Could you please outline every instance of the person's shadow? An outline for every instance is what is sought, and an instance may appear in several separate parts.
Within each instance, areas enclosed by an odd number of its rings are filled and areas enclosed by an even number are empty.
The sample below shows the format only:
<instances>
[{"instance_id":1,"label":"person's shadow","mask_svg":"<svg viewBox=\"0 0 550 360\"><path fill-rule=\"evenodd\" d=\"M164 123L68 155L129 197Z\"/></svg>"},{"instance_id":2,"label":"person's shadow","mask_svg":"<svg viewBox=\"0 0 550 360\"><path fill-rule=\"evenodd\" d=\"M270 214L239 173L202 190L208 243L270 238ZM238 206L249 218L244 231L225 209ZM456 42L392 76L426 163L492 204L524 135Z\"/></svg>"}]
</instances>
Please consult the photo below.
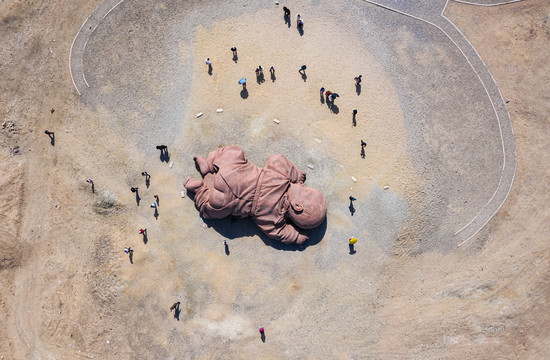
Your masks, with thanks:
<instances>
[{"instance_id":1,"label":"person's shadow","mask_svg":"<svg viewBox=\"0 0 550 360\"><path fill-rule=\"evenodd\" d=\"M148 243L148 239L147 232L144 232L143 235L143 243L146 244Z\"/></svg>"},{"instance_id":2,"label":"person's shadow","mask_svg":"<svg viewBox=\"0 0 550 360\"><path fill-rule=\"evenodd\" d=\"M264 82L265 82L265 80L263 72L261 74L260 72L257 76L257 83L260 84Z\"/></svg>"},{"instance_id":3,"label":"person's shadow","mask_svg":"<svg viewBox=\"0 0 550 360\"><path fill-rule=\"evenodd\" d=\"M55 136L54 132L47 132L45 133L49 136L51 145L54 146L55 146Z\"/></svg>"},{"instance_id":4,"label":"person's shadow","mask_svg":"<svg viewBox=\"0 0 550 360\"><path fill-rule=\"evenodd\" d=\"M211 77L212 76L213 70L213 69L212 65L209 65L208 68L208 73Z\"/></svg>"},{"instance_id":5,"label":"person's shadow","mask_svg":"<svg viewBox=\"0 0 550 360\"><path fill-rule=\"evenodd\" d=\"M174 318L178 321L180 320L180 316L181 310L178 304L174 310Z\"/></svg>"},{"instance_id":6,"label":"person's shadow","mask_svg":"<svg viewBox=\"0 0 550 360\"><path fill-rule=\"evenodd\" d=\"M352 120L352 126L354 126L354 128L357 124L356 119L356 115L357 114L353 113Z\"/></svg>"},{"instance_id":7,"label":"person's shadow","mask_svg":"<svg viewBox=\"0 0 550 360\"><path fill-rule=\"evenodd\" d=\"M349 210L351 214L352 217L356 211L353 204L353 200L350 200Z\"/></svg>"},{"instance_id":8,"label":"person's shadow","mask_svg":"<svg viewBox=\"0 0 550 360\"><path fill-rule=\"evenodd\" d=\"M146 176L145 183L147 188L149 188L150 184L150 177L148 176Z\"/></svg>"},{"instance_id":9,"label":"person's shadow","mask_svg":"<svg viewBox=\"0 0 550 360\"><path fill-rule=\"evenodd\" d=\"M320 91L320 100L321 104L324 104L325 102L324 96L322 91L321 93Z\"/></svg>"},{"instance_id":10,"label":"person's shadow","mask_svg":"<svg viewBox=\"0 0 550 360\"><path fill-rule=\"evenodd\" d=\"M288 28L292 27L291 26L291 21L290 17L286 14L284 14L285 25L286 24L288 24Z\"/></svg>"},{"instance_id":11,"label":"person's shadow","mask_svg":"<svg viewBox=\"0 0 550 360\"><path fill-rule=\"evenodd\" d=\"M365 158L365 150L363 146L361 149L361 156L364 160Z\"/></svg>"},{"instance_id":12,"label":"person's shadow","mask_svg":"<svg viewBox=\"0 0 550 360\"><path fill-rule=\"evenodd\" d=\"M275 82L276 79L275 72L274 70L269 72L271 73L270 75L270 79L271 77L272 82Z\"/></svg>"},{"instance_id":13,"label":"person's shadow","mask_svg":"<svg viewBox=\"0 0 550 360\"><path fill-rule=\"evenodd\" d=\"M129 259L131 264L133 264L133 250L130 250L129 253Z\"/></svg>"},{"instance_id":14,"label":"person's shadow","mask_svg":"<svg viewBox=\"0 0 550 360\"><path fill-rule=\"evenodd\" d=\"M305 71L306 70L300 69L299 72L300 73L303 80L305 83L307 80L307 75Z\"/></svg>"},{"instance_id":15,"label":"person's shadow","mask_svg":"<svg viewBox=\"0 0 550 360\"><path fill-rule=\"evenodd\" d=\"M166 149L162 149L160 154L160 158L161 162L166 162L168 163L170 159L170 157L167 147Z\"/></svg>"},{"instance_id":16,"label":"person's shadow","mask_svg":"<svg viewBox=\"0 0 550 360\"><path fill-rule=\"evenodd\" d=\"M303 25L301 26L297 26L298 31L301 37L302 36L304 35L304 32Z\"/></svg>"},{"instance_id":17,"label":"person's shadow","mask_svg":"<svg viewBox=\"0 0 550 360\"><path fill-rule=\"evenodd\" d=\"M225 248L225 252L226 256L229 256L230 255L230 251L227 242L224 246Z\"/></svg>"},{"instance_id":18,"label":"person's shadow","mask_svg":"<svg viewBox=\"0 0 550 360\"><path fill-rule=\"evenodd\" d=\"M361 94L361 84L356 84L356 92L358 96Z\"/></svg>"},{"instance_id":19,"label":"person's shadow","mask_svg":"<svg viewBox=\"0 0 550 360\"><path fill-rule=\"evenodd\" d=\"M154 214L155 219L158 220L159 216L159 213L157 207L153 208L155 209Z\"/></svg>"},{"instance_id":20,"label":"person's shadow","mask_svg":"<svg viewBox=\"0 0 550 360\"><path fill-rule=\"evenodd\" d=\"M236 52L235 53L234 51L232 60L236 63L238 62L238 56Z\"/></svg>"},{"instance_id":21,"label":"person's shadow","mask_svg":"<svg viewBox=\"0 0 550 360\"><path fill-rule=\"evenodd\" d=\"M333 101L330 106L330 109L332 113L337 114L339 113L339 108L336 104L335 105Z\"/></svg>"},{"instance_id":22,"label":"person's shadow","mask_svg":"<svg viewBox=\"0 0 550 360\"><path fill-rule=\"evenodd\" d=\"M248 90L245 88L243 88L240 93L241 98L243 99L247 99L249 95Z\"/></svg>"},{"instance_id":23,"label":"person's shadow","mask_svg":"<svg viewBox=\"0 0 550 360\"><path fill-rule=\"evenodd\" d=\"M136 189L135 194L135 198L137 206L141 205L140 204L140 201L141 199L139 195L139 193Z\"/></svg>"},{"instance_id":24,"label":"person's shadow","mask_svg":"<svg viewBox=\"0 0 550 360\"><path fill-rule=\"evenodd\" d=\"M354 244L349 244L349 254L352 255L356 253L356 250L354 248Z\"/></svg>"},{"instance_id":25,"label":"person's shadow","mask_svg":"<svg viewBox=\"0 0 550 360\"><path fill-rule=\"evenodd\" d=\"M261 339L264 344L266 340L265 331L261 333Z\"/></svg>"}]
</instances>

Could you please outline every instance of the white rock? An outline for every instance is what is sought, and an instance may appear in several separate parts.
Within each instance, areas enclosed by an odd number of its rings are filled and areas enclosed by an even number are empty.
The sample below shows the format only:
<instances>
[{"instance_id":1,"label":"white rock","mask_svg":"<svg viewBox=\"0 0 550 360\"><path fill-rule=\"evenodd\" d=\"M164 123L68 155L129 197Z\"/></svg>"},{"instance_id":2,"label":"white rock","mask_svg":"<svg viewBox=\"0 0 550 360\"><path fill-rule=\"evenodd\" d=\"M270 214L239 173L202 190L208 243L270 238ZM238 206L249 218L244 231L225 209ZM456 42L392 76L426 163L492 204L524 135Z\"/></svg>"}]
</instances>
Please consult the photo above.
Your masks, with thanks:
<instances>
[{"instance_id":1,"label":"white rock","mask_svg":"<svg viewBox=\"0 0 550 360\"><path fill-rule=\"evenodd\" d=\"M273 120L273 121L278 124L280 123L280 121L276 119Z\"/></svg>"},{"instance_id":2,"label":"white rock","mask_svg":"<svg viewBox=\"0 0 550 360\"><path fill-rule=\"evenodd\" d=\"M196 116L197 118L202 116L204 114L201 112L197 113Z\"/></svg>"},{"instance_id":3,"label":"white rock","mask_svg":"<svg viewBox=\"0 0 550 360\"><path fill-rule=\"evenodd\" d=\"M185 192L183 189L180 193L182 198L185 198Z\"/></svg>"},{"instance_id":4,"label":"white rock","mask_svg":"<svg viewBox=\"0 0 550 360\"><path fill-rule=\"evenodd\" d=\"M321 140L317 138L314 138L315 141L319 143L321 143Z\"/></svg>"},{"instance_id":5,"label":"white rock","mask_svg":"<svg viewBox=\"0 0 550 360\"><path fill-rule=\"evenodd\" d=\"M169 166L169 168L172 168L174 163L175 162L171 162Z\"/></svg>"},{"instance_id":6,"label":"white rock","mask_svg":"<svg viewBox=\"0 0 550 360\"><path fill-rule=\"evenodd\" d=\"M307 167L311 169L314 169L314 166L310 164L308 164Z\"/></svg>"},{"instance_id":7,"label":"white rock","mask_svg":"<svg viewBox=\"0 0 550 360\"><path fill-rule=\"evenodd\" d=\"M223 112L223 109L222 108L218 108L217 111L217 113L219 113Z\"/></svg>"},{"instance_id":8,"label":"white rock","mask_svg":"<svg viewBox=\"0 0 550 360\"><path fill-rule=\"evenodd\" d=\"M356 180L358 179L353 176L351 176L351 178L354 182L358 181Z\"/></svg>"},{"instance_id":9,"label":"white rock","mask_svg":"<svg viewBox=\"0 0 550 360\"><path fill-rule=\"evenodd\" d=\"M388 190L389 188L390 187L386 185L385 187L384 185L384 190Z\"/></svg>"}]
</instances>

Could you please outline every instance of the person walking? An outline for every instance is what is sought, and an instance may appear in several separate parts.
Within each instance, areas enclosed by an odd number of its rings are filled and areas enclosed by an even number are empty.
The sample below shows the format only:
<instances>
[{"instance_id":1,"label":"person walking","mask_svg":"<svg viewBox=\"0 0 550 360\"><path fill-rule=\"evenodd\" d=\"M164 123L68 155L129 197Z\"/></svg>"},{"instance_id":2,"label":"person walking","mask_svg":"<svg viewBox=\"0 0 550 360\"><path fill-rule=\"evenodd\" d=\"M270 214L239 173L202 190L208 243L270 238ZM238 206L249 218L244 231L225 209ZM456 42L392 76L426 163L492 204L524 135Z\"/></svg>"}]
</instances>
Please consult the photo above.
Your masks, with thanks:
<instances>
[{"instance_id":1,"label":"person walking","mask_svg":"<svg viewBox=\"0 0 550 360\"><path fill-rule=\"evenodd\" d=\"M231 49L232 52L235 57L237 54L237 49L234 45Z\"/></svg>"},{"instance_id":2,"label":"person walking","mask_svg":"<svg viewBox=\"0 0 550 360\"><path fill-rule=\"evenodd\" d=\"M133 253L134 250L133 250L129 247L125 248L124 247L124 251L126 254L130 254Z\"/></svg>"},{"instance_id":3,"label":"person walking","mask_svg":"<svg viewBox=\"0 0 550 360\"><path fill-rule=\"evenodd\" d=\"M356 82L356 85L359 85L361 83L362 79L361 80L362 76L363 75L359 75L354 78Z\"/></svg>"},{"instance_id":4,"label":"person walking","mask_svg":"<svg viewBox=\"0 0 550 360\"><path fill-rule=\"evenodd\" d=\"M361 142L361 147L364 148L365 148L366 144L367 146L366 141L365 143L362 139Z\"/></svg>"},{"instance_id":5,"label":"person walking","mask_svg":"<svg viewBox=\"0 0 550 360\"><path fill-rule=\"evenodd\" d=\"M146 177L146 179L151 177L150 176L146 171L145 173L145 171L141 173L141 175Z\"/></svg>"},{"instance_id":6,"label":"person walking","mask_svg":"<svg viewBox=\"0 0 550 360\"><path fill-rule=\"evenodd\" d=\"M138 191L138 187L131 187L131 191L134 193L136 193Z\"/></svg>"},{"instance_id":7,"label":"person walking","mask_svg":"<svg viewBox=\"0 0 550 360\"><path fill-rule=\"evenodd\" d=\"M143 229L140 229L139 232L140 234L145 235L146 231L147 233L147 228Z\"/></svg>"}]
</instances>

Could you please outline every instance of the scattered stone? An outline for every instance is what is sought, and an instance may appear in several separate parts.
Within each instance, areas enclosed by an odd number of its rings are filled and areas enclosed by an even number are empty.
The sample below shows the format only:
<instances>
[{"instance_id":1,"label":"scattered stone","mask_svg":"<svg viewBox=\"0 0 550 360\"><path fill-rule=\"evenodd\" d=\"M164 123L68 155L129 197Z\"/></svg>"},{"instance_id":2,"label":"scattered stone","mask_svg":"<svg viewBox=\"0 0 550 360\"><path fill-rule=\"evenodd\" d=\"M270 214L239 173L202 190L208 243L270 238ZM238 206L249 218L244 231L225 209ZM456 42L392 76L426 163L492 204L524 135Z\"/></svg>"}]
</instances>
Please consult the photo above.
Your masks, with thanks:
<instances>
[{"instance_id":1,"label":"scattered stone","mask_svg":"<svg viewBox=\"0 0 550 360\"><path fill-rule=\"evenodd\" d=\"M354 182L358 181L356 180L358 179L353 176L351 176L351 178Z\"/></svg>"},{"instance_id":2,"label":"scattered stone","mask_svg":"<svg viewBox=\"0 0 550 360\"><path fill-rule=\"evenodd\" d=\"M202 116L203 114L204 113L200 112L196 114L197 119L198 118Z\"/></svg>"},{"instance_id":3,"label":"scattered stone","mask_svg":"<svg viewBox=\"0 0 550 360\"><path fill-rule=\"evenodd\" d=\"M223 112L223 109L222 108L218 108L217 111L217 113L219 113Z\"/></svg>"},{"instance_id":4,"label":"scattered stone","mask_svg":"<svg viewBox=\"0 0 550 360\"><path fill-rule=\"evenodd\" d=\"M185 192L183 189L180 193L182 198L185 198Z\"/></svg>"},{"instance_id":5,"label":"scattered stone","mask_svg":"<svg viewBox=\"0 0 550 360\"><path fill-rule=\"evenodd\" d=\"M52 114L55 112L55 109L52 108L50 111Z\"/></svg>"},{"instance_id":6,"label":"scattered stone","mask_svg":"<svg viewBox=\"0 0 550 360\"><path fill-rule=\"evenodd\" d=\"M319 143L321 143L321 140L317 138L314 138L315 141Z\"/></svg>"},{"instance_id":7,"label":"scattered stone","mask_svg":"<svg viewBox=\"0 0 550 360\"><path fill-rule=\"evenodd\" d=\"M174 163L175 162L171 162L169 166L169 168L172 168Z\"/></svg>"},{"instance_id":8,"label":"scattered stone","mask_svg":"<svg viewBox=\"0 0 550 360\"><path fill-rule=\"evenodd\" d=\"M314 169L314 166L310 164L308 164L307 167L311 169Z\"/></svg>"},{"instance_id":9,"label":"scattered stone","mask_svg":"<svg viewBox=\"0 0 550 360\"><path fill-rule=\"evenodd\" d=\"M20 149L19 146L15 146L17 147L14 147L12 151L13 151L13 154L18 154L20 153Z\"/></svg>"},{"instance_id":10,"label":"scattered stone","mask_svg":"<svg viewBox=\"0 0 550 360\"><path fill-rule=\"evenodd\" d=\"M386 185L385 187L384 185L384 190L388 190L389 188L390 187Z\"/></svg>"},{"instance_id":11,"label":"scattered stone","mask_svg":"<svg viewBox=\"0 0 550 360\"><path fill-rule=\"evenodd\" d=\"M273 120L273 121L278 124L280 123L280 121L276 119Z\"/></svg>"},{"instance_id":12,"label":"scattered stone","mask_svg":"<svg viewBox=\"0 0 550 360\"><path fill-rule=\"evenodd\" d=\"M202 227L206 229L207 227L207 225L206 224L201 225L204 226Z\"/></svg>"}]
</instances>

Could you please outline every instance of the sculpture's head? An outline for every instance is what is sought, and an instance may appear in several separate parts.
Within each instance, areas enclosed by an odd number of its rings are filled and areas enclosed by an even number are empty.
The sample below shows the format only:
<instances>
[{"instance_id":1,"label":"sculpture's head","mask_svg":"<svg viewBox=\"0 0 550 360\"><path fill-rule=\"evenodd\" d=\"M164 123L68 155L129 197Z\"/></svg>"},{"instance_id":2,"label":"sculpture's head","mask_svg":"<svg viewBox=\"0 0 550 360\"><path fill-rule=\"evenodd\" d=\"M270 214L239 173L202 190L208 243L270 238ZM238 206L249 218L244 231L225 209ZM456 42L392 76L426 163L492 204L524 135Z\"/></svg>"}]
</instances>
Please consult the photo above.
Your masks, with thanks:
<instances>
[{"instance_id":1,"label":"sculpture's head","mask_svg":"<svg viewBox=\"0 0 550 360\"><path fill-rule=\"evenodd\" d=\"M299 227L303 229L311 229L317 227L325 220L327 211L327 205L325 199L319 190L307 187L302 183L298 183L296 184L291 184L288 191L288 198L290 205L289 211L288 211L290 219Z\"/></svg>"}]
</instances>

